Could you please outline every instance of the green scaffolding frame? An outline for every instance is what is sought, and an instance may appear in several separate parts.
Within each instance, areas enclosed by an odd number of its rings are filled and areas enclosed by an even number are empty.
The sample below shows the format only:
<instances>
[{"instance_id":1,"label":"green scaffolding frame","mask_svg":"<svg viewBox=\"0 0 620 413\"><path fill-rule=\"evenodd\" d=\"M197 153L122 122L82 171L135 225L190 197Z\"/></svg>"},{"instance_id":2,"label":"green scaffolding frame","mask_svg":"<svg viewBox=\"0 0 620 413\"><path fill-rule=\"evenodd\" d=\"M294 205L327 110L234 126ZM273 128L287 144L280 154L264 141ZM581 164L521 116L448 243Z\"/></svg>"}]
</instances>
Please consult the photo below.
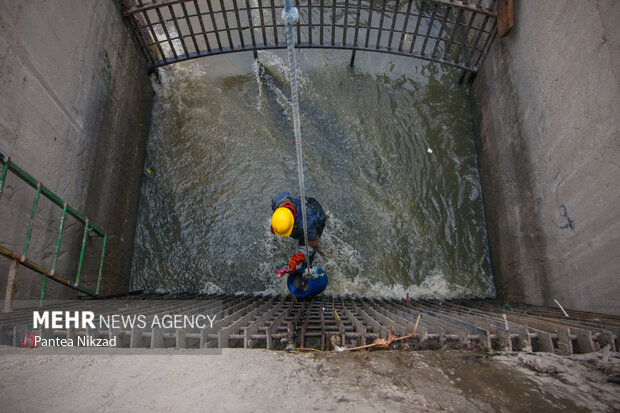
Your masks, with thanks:
<instances>
[{"instance_id":1,"label":"green scaffolding frame","mask_svg":"<svg viewBox=\"0 0 620 413\"><path fill-rule=\"evenodd\" d=\"M42 275L41 285L40 304L42 305L45 298L46 282L49 278L68 287L90 296L99 296L105 252L108 236L105 231L69 205L40 182L36 180L7 157L0 153L0 160L2 167L2 171L0 175L0 201L5 183L9 171L33 188L35 193L31 211L23 250L21 256L0 244L0 254L11 260L4 307L4 312L12 311L12 304L15 291L15 283L18 266L22 265ZM33 223L40 195L44 196L54 204L63 209L51 268L47 269L27 258L27 254L31 236ZM67 213L84 224L78 267L74 282L63 276L56 274L56 268L63 230ZM103 240L97 282L95 291L81 285L80 280L88 237L103 237Z\"/></svg>"}]
</instances>

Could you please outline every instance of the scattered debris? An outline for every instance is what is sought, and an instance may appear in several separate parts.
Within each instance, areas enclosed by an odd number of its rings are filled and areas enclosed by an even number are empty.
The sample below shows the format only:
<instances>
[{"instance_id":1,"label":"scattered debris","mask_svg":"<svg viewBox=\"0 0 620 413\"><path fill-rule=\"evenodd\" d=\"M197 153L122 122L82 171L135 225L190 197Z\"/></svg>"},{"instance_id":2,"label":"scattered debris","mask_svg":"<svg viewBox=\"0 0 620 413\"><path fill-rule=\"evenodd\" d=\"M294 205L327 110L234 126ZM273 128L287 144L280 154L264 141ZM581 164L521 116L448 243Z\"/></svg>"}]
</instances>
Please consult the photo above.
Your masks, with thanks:
<instances>
[{"instance_id":1,"label":"scattered debris","mask_svg":"<svg viewBox=\"0 0 620 413\"><path fill-rule=\"evenodd\" d=\"M334 304L332 302L332 313L337 324L338 328L340 328L342 324L342 321L340 317L335 308Z\"/></svg>"},{"instance_id":2,"label":"scattered debris","mask_svg":"<svg viewBox=\"0 0 620 413\"><path fill-rule=\"evenodd\" d=\"M39 336L35 334L26 333L24 338L20 340L20 346L23 347L36 347L36 343L35 338Z\"/></svg>"},{"instance_id":3,"label":"scattered debris","mask_svg":"<svg viewBox=\"0 0 620 413\"><path fill-rule=\"evenodd\" d=\"M567 318L569 317L568 313L566 312L559 302L555 299L554 298L555 303L556 303Z\"/></svg>"},{"instance_id":4,"label":"scattered debris","mask_svg":"<svg viewBox=\"0 0 620 413\"><path fill-rule=\"evenodd\" d=\"M405 336L399 337L394 336L391 330L389 330L387 340L382 338L378 338L374 340L371 344L350 348L346 348L333 346L336 352L350 351L354 351L364 349L388 349L391 343L408 338L412 338L416 335L417 329L421 317L419 314L416 322L413 333Z\"/></svg>"},{"instance_id":5,"label":"scattered debris","mask_svg":"<svg viewBox=\"0 0 620 413\"><path fill-rule=\"evenodd\" d=\"M610 360L610 345L608 344L599 351L603 354L602 359L603 363L608 363Z\"/></svg>"},{"instance_id":6,"label":"scattered debris","mask_svg":"<svg viewBox=\"0 0 620 413\"><path fill-rule=\"evenodd\" d=\"M390 329L388 332L388 339L379 338L375 339L371 344L350 348L347 348L340 345L340 338L337 336L330 337L330 342L335 352L354 351L366 349L388 349L393 342L410 338L415 337L421 316L418 315L414 329L411 334L400 337L394 335ZM297 348L290 342L285 351L309 351L324 352L322 350L311 348ZM341 322L334 308L332 308L337 320Z\"/></svg>"}]
</instances>

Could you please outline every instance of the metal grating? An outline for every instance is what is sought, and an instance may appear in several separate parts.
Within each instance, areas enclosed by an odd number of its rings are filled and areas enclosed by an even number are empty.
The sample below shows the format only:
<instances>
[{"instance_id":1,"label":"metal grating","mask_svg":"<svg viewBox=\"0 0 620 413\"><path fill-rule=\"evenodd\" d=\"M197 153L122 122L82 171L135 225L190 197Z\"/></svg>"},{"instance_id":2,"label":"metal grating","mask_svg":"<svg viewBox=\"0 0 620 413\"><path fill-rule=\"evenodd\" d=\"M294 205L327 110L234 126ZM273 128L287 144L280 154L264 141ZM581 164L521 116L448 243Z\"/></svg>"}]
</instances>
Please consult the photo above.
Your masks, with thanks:
<instances>
[{"instance_id":1,"label":"metal grating","mask_svg":"<svg viewBox=\"0 0 620 413\"><path fill-rule=\"evenodd\" d=\"M212 314L216 316L213 326L202 328L150 328L70 329L32 329L32 309L22 310L0 316L0 344L18 345L27 332L46 337L74 338L80 335L106 339L115 337L119 347L136 348L218 348L231 347L279 349L306 348L329 350L334 345L352 347L369 344L376 338L387 338L390 330L399 337L412 333L418 316L420 320L415 337L399 342L400 346L412 349L435 348L450 346L488 352L497 350L547 352L566 354L595 352L607 346L612 351L617 351L620 337L620 316L570 311L569 319L554 309L522 305L508 306L493 300L427 300L413 301L403 300L320 296L309 300L297 301L288 296L209 295L193 296L148 295L127 298L123 300L94 300L53 304L37 309L70 311L87 309L98 315L140 313L152 317L164 314Z\"/></svg>"},{"instance_id":2,"label":"metal grating","mask_svg":"<svg viewBox=\"0 0 620 413\"><path fill-rule=\"evenodd\" d=\"M461 69L465 72L476 72L496 35L496 0L302 0L295 4L301 16L296 28L296 40L298 48L323 48L371 51L407 56L450 65ZM281 18L284 2L272 0L124 0L123 15L132 29L151 67L157 67L190 59L232 52L277 49L286 48L285 27Z\"/></svg>"}]
</instances>

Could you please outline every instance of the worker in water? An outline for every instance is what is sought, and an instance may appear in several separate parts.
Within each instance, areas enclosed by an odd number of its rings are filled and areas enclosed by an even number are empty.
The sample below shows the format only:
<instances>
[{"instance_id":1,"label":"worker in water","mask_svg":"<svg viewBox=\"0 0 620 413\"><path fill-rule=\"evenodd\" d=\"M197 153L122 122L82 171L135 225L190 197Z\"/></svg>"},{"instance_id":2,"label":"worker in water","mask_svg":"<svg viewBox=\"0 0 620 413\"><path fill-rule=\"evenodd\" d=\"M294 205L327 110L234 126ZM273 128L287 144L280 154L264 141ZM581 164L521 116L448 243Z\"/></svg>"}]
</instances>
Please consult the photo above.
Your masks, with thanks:
<instances>
[{"instance_id":1,"label":"worker in water","mask_svg":"<svg viewBox=\"0 0 620 413\"><path fill-rule=\"evenodd\" d=\"M281 237L291 237L298 240L299 249L291 258L288 264L287 273L293 273L306 260L305 253L306 249L304 240L303 221L301 209L301 198L293 195L285 191L281 191L273 198L271 206L273 211L271 222L271 232ZM310 197L306 197L306 213L308 244L308 266L312 266L319 242L327 221L327 216L318 201Z\"/></svg>"}]
</instances>

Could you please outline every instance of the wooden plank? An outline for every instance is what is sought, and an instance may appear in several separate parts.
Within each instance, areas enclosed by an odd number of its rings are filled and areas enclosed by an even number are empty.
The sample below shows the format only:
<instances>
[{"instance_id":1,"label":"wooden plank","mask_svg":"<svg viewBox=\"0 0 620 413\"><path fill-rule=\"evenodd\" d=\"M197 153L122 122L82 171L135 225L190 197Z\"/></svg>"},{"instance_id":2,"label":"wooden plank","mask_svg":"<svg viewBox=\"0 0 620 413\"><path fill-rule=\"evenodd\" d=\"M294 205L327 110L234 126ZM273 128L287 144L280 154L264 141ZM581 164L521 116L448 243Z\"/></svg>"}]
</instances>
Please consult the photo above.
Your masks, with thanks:
<instances>
[{"instance_id":1,"label":"wooden plank","mask_svg":"<svg viewBox=\"0 0 620 413\"><path fill-rule=\"evenodd\" d=\"M514 22L514 7L513 0L499 0L498 3L497 19L497 23L498 33L500 37L505 37L509 33L513 26Z\"/></svg>"}]
</instances>

